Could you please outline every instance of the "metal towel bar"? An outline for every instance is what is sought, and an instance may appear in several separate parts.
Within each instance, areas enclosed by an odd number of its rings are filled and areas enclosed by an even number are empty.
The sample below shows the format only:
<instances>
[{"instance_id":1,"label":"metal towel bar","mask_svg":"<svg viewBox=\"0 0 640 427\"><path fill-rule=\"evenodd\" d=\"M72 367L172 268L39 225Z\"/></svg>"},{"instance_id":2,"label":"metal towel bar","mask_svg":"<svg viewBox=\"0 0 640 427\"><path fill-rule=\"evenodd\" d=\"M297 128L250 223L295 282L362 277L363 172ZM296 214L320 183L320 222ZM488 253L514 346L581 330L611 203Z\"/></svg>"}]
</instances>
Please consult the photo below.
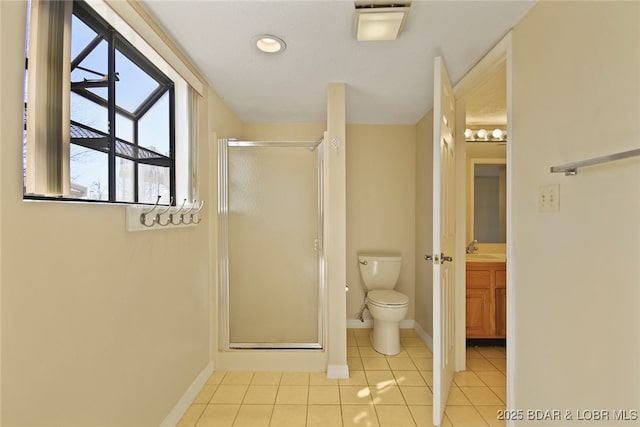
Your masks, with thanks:
<instances>
[{"instance_id":1,"label":"metal towel bar","mask_svg":"<svg viewBox=\"0 0 640 427\"><path fill-rule=\"evenodd\" d=\"M564 172L566 176L572 176L577 174L577 169L581 167L594 165L608 162L632 157L636 156L640 156L640 148L628 151L609 155L571 163L569 163L559 166L554 166L550 168L550 173L560 173Z\"/></svg>"}]
</instances>

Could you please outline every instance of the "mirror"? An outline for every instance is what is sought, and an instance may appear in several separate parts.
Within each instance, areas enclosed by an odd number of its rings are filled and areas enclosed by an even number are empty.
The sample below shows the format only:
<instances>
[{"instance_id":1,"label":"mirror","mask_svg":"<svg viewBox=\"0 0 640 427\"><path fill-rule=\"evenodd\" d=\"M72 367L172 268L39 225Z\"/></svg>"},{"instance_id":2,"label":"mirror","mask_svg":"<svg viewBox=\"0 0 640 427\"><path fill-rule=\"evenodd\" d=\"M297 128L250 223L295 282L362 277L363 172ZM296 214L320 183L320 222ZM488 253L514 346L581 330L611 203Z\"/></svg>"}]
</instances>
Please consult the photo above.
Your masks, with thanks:
<instances>
[{"instance_id":1,"label":"mirror","mask_svg":"<svg viewBox=\"0 0 640 427\"><path fill-rule=\"evenodd\" d=\"M476 240L480 243L506 243L506 161L502 159L471 159L471 177L469 190L471 196L470 217L470 228L471 240Z\"/></svg>"}]
</instances>

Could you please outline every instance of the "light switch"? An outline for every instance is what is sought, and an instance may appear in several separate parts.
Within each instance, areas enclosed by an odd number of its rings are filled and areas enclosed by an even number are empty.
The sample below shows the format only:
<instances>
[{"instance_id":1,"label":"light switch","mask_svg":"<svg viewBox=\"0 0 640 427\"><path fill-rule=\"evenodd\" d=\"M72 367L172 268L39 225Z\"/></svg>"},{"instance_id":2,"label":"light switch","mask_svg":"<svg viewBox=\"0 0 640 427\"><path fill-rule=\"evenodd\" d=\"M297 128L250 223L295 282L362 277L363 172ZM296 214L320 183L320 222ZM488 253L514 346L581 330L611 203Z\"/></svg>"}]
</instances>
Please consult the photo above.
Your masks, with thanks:
<instances>
[{"instance_id":1,"label":"light switch","mask_svg":"<svg viewBox=\"0 0 640 427\"><path fill-rule=\"evenodd\" d=\"M539 212L559 212L559 184L549 184L540 186L539 191L538 202Z\"/></svg>"}]
</instances>

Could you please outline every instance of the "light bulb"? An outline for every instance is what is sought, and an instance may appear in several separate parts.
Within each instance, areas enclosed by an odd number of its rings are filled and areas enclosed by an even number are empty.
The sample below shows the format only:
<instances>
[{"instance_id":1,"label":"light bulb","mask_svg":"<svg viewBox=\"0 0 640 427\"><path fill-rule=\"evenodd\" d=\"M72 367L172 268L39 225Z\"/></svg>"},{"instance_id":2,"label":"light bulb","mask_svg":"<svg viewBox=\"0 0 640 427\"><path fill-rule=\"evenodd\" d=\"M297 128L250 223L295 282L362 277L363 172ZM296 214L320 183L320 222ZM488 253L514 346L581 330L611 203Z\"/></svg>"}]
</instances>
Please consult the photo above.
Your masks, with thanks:
<instances>
[{"instance_id":1,"label":"light bulb","mask_svg":"<svg viewBox=\"0 0 640 427\"><path fill-rule=\"evenodd\" d=\"M481 129L477 131L477 135L478 139L486 140L488 135L488 133L485 129Z\"/></svg>"},{"instance_id":2,"label":"light bulb","mask_svg":"<svg viewBox=\"0 0 640 427\"><path fill-rule=\"evenodd\" d=\"M465 129L464 133L465 139L467 139L469 140L473 138L473 133L471 129Z\"/></svg>"},{"instance_id":3,"label":"light bulb","mask_svg":"<svg viewBox=\"0 0 640 427\"><path fill-rule=\"evenodd\" d=\"M492 133L492 137L495 139L501 139L503 135L503 134L502 130L498 129L494 129Z\"/></svg>"},{"instance_id":4,"label":"light bulb","mask_svg":"<svg viewBox=\"0 0 640 427\"><path fill-rule=\"evenodd\" d=\"M276 53L281 51L285 49L286 45L284 41L276 36L270 35L262 35L254 38L257 48L262 51L268 53Z\"/></svg>"}]
</instances>

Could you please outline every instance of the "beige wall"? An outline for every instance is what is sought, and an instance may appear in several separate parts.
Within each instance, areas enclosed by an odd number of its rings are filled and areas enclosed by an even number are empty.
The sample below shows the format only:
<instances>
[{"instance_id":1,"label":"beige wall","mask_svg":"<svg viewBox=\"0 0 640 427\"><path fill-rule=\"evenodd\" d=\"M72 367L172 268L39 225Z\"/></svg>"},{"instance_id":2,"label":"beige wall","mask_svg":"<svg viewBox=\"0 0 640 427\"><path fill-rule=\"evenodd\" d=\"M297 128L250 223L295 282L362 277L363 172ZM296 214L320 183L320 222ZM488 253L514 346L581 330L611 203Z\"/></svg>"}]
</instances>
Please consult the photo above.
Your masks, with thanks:
<instances>
[{"instance_id":1,"label":"beige wall","mask_svg":"<svg viewBox=\"0 0 640 427\"><path fill-rule=\"evenodd\" d=\"M415 273L415 179L416 127L403 125L392 126L378 125L347 125L347 282L351 286L347 298L347 319L355 319L362 306L364 294L364 285L361 281L357 259L358 252L389 251L399 252L403 258L400 276L395 289L410 297L409 311L405 319L414 320L415 302L414 295ZM366 313L366 319L372 318Z\"/></svg>"},{"instance_id":2,"label":"beige wall","mask_svg":"<svg viewBox=\"0 0 640 427\"><path fill-rule=\"evenodd\" d=\"M216 137L239 137L247 139L318 139L324 125L290 125L285 136L278 125L244 125L211 89L207 89L200 113L198 176L200 194L209 195L207 220L197 228L135 233L125 232L124 206L22 201L21 167L23 43L15 34L24 34L25 4L0 1L0 86L0 201L1 371L1 425L158 425L209 360L216 343L216 294L209 292L209 282L215 275L216 248L208 230L215 235ZM515 27L513 42L513 122L511 162L513 167L510 278L514 338L510 343L513 360L512 408L611 409L638 409L640 294L640 222L640 165L637 158L580 170L576 178L549 174L549 166L635 148L640 130L640 5L636 2L541 2ZM404 257L398 289L413 300L408 316L432 335L431 267L420 258L431 249L431 161L432 117L428 114L415 126L348 125L346 138L347 226L347 319L353 319L361 307L363 294L356 257L360 250L398 250ZM537 212L537 187L550 183L561 184L560 213ZM342 365L340 354L332 362Z\"/></svg>"},{"instance_id":3,"label":"beige wall","mask_svg":"<svg viewBox=\"0 0 640 427\"><path fill-rule=\"evenodd\" d=\"M217 155L217 140L212 137L223 138L239 138L243 136L244 124L224 102L214 90L209 87L208 94L208 127L210 134L209 146L212 153ZM212 178L218 178L211 171L210 173ZM213 135L210 133L216 133Z\"/></svg>"},{"instance_id":4,"label":"beige wall","mask_svg":"<svg viewBox=\"0 0 640 427\"><path fill-rule=\"evenodd\" d=\"M558 408L564 410L589 409L639 409L640 299L640 158L583 168L573 177L548 173L551 166L639 148L640 119L640 2L541 2L516 26L513 35L513 132L510 136L513 176L511 192L513 202L510 270L510 300L515 304L513 328L509 351L514 351L512 409ZM560 213L539 213L536 205L539 185L560 183ZM640 421L627 422L603 422L598 425L640 425ZM534 421L522 421L515 425L541 425ZM578 423L564 421L545 425L573 425Z\"/></svg>"},{"instance_id":5,"label":"beige wall","mask_svg":"<svg viewBox=\"0 0 640 427\"><path fill-rule=\"evenodd\" d=\"M300 124L290 123L292 124L245 124L243 128L243 133L242 138L247 140L256 141L317 141L321 139L326 128L326 124L322 123Z\"/></svg>"},{"instance_id":6,"label":"beige wall","mask_svg":"<svg viewBox=\"0 0 640 427\"><path fill-rule=\"evenodd\" d=\"M82 203L23 202L21 173L22 105L25 2L0 2L1 84L0 168L1 266L2 304L1 311L2 425L127 426L158 426L196 377L209 363L210 309L209 305L208 220L198 227L144 232L125 232L125 206ZM199 153L198 168L200 194L208 195L209 187L207 133L209 107L207 95L200 104ZM216 205L208 200L204 210ZM211 109L225 110L216 103Z\"/></svg>"},{"instance_id":7,"label":"beige wall","mask_svg":"<svg viewBox=\"0 0 640 427\"><path fill-rule=\"evenodd\" d=\"M423 261L423 255L433 253L433 191L432 187L433 177L433 110L431 110L417 123L416 142L416 161L415 202L416 206L415 225L415 246L416 250L415 283L415 321L429 336L433 338L433 272L432 263Z\"/></svg>"}]
</instances>

